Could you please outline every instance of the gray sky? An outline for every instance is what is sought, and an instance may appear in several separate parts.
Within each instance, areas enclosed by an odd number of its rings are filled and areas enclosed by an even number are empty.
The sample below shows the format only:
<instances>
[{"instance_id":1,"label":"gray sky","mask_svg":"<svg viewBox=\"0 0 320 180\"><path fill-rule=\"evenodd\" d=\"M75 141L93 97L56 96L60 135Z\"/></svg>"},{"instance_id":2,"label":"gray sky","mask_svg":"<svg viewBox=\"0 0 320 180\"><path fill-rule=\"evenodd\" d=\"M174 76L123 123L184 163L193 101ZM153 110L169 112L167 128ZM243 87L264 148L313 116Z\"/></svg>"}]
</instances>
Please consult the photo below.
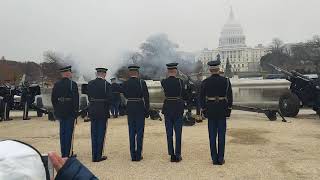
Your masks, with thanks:
<instances>
[{"instance_id":1,"label":"gray sky","mask_svg":"<svg viewBox=\"0 0 320 180\"><path fill-rule=\"evenodd\" d=\"M101 66L114 67L120 54L127 50L136 50L143 41L150 35L156 33L167 33L170 39L179 44L181 50L190 51L198 51L206 47L211 49L217 47L221 29L228 17L230 4L232 4L236 18L242 25L247 38L247 45L252 46L261 43L266 45L270 43L272 38L278 37L287 42L293 42L304 41L316 34L320 34L320 0L314 0L53 0L0 0L0 55L10 59L23 61L28 60L40 61L45 50L53 50L66 54L71 54L79 63L82 68Z\"/></svg>"}]
</instances>

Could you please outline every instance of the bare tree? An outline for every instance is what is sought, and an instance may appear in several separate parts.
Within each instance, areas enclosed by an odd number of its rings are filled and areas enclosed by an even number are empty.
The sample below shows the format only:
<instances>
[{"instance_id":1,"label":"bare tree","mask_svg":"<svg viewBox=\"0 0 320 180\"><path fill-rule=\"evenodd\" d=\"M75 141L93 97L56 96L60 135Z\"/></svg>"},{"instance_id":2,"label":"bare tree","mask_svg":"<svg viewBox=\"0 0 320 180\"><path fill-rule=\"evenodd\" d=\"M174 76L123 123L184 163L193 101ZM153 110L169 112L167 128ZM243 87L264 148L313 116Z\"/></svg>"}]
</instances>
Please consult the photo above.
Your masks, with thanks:
<instances>
[{"instance_id":1,"label":"bare tree","mask_svg":"<svg viewBox=\"0 0 320 180\"><path fill-rule=\"evenodd\" d=\"M52 51L47 51L43 53L44 61L42 64L42 67L43 75L47 77L49 81L56 81L59 77L59 67L60 69L63 65L62 64L63 60L61 56L57 53Z\"/></svg>"},{"instance_id":2,"label":"bare tree","mask_svg":"<svg viewBox=\"0 0 320 180\"><path fill-rule=\"evenodd\" d=\"M272 41L271 47L271 51L274 53L282 53L284 48L284 42L278 38L274 38Z\"/></svg>"}]
</instances>

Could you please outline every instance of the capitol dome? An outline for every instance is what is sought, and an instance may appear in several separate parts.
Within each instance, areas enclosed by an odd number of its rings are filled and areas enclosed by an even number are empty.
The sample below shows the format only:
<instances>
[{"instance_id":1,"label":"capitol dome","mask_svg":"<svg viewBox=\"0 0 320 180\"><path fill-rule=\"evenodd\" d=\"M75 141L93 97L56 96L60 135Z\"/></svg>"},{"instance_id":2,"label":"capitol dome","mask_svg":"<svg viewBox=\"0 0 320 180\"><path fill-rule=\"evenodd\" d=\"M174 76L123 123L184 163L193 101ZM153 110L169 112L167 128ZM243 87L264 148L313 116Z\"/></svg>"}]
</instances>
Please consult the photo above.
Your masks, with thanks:
<instances>
[{"instance_id":1,"label":"capitol dome","mask_svg":"<svg viewBox=\"0 0 320 180\"><path fill-rule=\"evenodd\" d=\"M235 19L234 14L232 8L231 8L229 16L227 23L223 26L219 40L219 48L232 48L237 47L235 48L242 47L246 47L246 43L245 42L246 38L243 32L243 30L240 24Z\"/></svg>"}]
</instances>

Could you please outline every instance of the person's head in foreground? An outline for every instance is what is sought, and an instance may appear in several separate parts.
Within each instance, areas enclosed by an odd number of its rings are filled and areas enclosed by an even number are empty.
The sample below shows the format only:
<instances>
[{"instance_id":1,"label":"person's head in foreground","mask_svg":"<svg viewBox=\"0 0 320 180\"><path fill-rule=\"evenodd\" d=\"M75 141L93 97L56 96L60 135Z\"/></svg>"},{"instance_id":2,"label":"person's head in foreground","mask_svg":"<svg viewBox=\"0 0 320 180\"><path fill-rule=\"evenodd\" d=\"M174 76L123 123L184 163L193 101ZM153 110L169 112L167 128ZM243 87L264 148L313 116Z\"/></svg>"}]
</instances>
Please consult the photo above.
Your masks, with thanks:
<instances>
[{"instance_id":1,"label":"person's head in foreground","mask_svg":"<svg viewBox=\"0 0 320 180\"><path fill-rule=\"evenodd\" d=\"M21 180L25 179L40 180L58 180L81 179L96 180L97 178L83 165L75 158L61 158L57 153L53 152L48 153L48 156L41 155L39 151L30 145L23 142L18 141L14 140L2 140L0 143L0 180ZM54 168L56 172L56 177L55 174L53 168Z\"/></svg>"}]
</instances>

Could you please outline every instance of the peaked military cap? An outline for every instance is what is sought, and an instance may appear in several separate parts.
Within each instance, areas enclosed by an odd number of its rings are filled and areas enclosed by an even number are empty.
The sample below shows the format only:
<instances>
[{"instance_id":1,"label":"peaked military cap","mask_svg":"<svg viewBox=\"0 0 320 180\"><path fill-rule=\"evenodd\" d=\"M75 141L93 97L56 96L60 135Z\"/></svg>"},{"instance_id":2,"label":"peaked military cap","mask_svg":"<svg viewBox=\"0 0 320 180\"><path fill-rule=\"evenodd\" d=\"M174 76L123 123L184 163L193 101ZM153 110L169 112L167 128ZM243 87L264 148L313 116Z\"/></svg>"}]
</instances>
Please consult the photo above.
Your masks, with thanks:
<instances>
[{"instance_id":1,"label":"peaked military cap","mask_svg":"<svg viewBox=\"0 0 320 180\"><path fill-rule=\"evenodd\" d=\"M138 71L140 67L141 66L135 65L129 65L128 68L130 71Z\"/></svg>"},{"instance_id":2,"label":"peaked military cap","mask_svg":"<svg viewBox=\"0 0 320 180\"><path fill-rule=\"evenodd\" d=\"M60 68L59 71L61 72L65 72L70 71L71 73L71 70L72 66L65 66L67 67Z\"/></svg>"},{"instance_id":3,"label":"peaked military cap","mask_svg":"<svg viewBox=\"0 0 320 180\"><path fill-rule=\"evenodd\" d=\"M105 73L109 70L106 68L96 68L97 73L98 72L102 72Z\"/></svg>"},{"instance_id":4,"label":"peaked military cap","mask_svg":"<svg viewBox=\"0 0 320 180\"><path fill-rule=\"evenodd\" d=\"M220 60L213 60L215 61L210 61L206 64L210 66L210 69L215 69L220 68L220 64L221 64Z\"/></svg>"},{"instance_id":5,"label":"peaked military cap","mask_svg":"<svg viewBox=\"0 0 320 180\"><path fill-rule=\"evenodd\" d=\"M177 67L178 63L168 63L167 65L166 63L167 69L177 69Z\"/></svg>"}]
</instances>

